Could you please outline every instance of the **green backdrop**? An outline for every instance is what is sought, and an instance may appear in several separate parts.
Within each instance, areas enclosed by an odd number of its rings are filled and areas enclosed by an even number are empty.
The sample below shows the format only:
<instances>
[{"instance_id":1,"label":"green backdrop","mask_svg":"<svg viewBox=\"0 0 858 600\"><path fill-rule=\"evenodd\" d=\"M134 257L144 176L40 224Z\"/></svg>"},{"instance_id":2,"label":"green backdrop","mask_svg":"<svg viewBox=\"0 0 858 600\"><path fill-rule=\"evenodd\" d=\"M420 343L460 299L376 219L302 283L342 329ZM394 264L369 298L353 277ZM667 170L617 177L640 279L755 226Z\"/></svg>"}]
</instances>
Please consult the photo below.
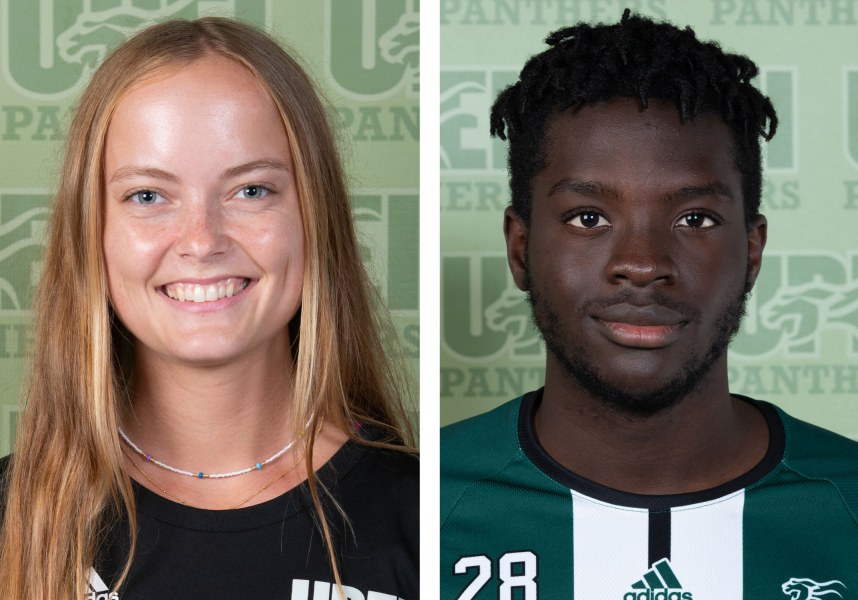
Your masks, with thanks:
<instances>
[{"instance_id":1,"label":"green backdrop","mask_svg":"<svg viewBox=\"0 0 858 600\"><path fill-rule=\"evenodd\" d=\"M351 179L353 212L360 233L362 255L393 314L416 380L419 338L418 317L418 194L419 58L419 0L0 0L0 453L6 454L15 435L22 374L27 362L30 304L33 287L38 279L51 190L55 187L60 155L71 106L104 53L144 26L171 18L191 18L211 14L236 17L268 29L300 55L332 103L346 144L346 161Z\"/></svg>"},{"instance_id":2,"label":"green backdrop","mask_svg":"<svg viewBox=\"0 0 858 600\"><path fill-rule=\"evenodd\" d=\"M772 98L781 120L777 136L767 149L763 210L769 219L769 238L763 268L741 332L730 351L731 390L771 401L799 417L858 439L858 246L855 233L858 222L858 1L840 0L444 0L441 5L441 382L441 421L443 425L478 413L542 384L545 353L532 326L526 298L514 287L507 269L501 225L503 209L508 201L504 144L488 137L488 110L497 92L515 79L526 58L546 48L542 41L549 32L579 20L616 22L626 5L644 14L694 28L702 39L717 39L725 48L747 54L761 66L760 85Z\"/></svg>"}]
</instances>

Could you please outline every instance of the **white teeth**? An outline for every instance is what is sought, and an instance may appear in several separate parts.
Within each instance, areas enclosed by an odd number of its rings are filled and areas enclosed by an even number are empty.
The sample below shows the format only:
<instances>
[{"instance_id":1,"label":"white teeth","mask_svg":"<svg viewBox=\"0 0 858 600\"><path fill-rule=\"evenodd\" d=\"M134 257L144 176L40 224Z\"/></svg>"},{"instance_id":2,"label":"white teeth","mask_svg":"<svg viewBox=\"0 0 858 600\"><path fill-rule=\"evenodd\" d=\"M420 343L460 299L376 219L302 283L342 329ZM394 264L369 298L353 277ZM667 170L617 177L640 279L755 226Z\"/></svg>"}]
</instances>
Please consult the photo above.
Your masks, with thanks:
<instances>
[{"instance_id":1,"label":"white teeth","mask_svg":"<svg viewBox=\"0 0 858 600\"><path fill-rule=\"evenodd\" d=\"M164 291L168 297L181 302L190 302L201 303L214 301L227 297L231 297L245 288L249 285L249 280L244 278L228 278L215 283L206 285L183 283L178 283L169 285L164 287Z\"/></svg>"}]
</instances>

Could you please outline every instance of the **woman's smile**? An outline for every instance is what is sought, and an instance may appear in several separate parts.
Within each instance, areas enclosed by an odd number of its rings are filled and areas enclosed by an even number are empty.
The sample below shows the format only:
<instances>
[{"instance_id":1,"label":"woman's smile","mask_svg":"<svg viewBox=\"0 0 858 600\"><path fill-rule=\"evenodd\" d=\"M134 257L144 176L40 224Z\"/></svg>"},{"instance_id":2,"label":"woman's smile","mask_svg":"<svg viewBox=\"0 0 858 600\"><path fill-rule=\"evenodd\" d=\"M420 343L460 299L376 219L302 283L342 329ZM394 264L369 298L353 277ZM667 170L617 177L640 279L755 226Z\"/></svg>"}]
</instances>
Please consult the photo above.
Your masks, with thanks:
<instances>
[{"instance_id":1,"label":"woman's smile","mask_svg":"<svg viewBox=\"0 0 858 600\"><path fill-rule=\"evenodd\" d=\"M206 303L232 297L247 288L251 281L249 278L239 277L218 278L215 282L178 282L168 284L162 287L164 294L172 299L182 302Z\"/></svg>"}]
</instances>

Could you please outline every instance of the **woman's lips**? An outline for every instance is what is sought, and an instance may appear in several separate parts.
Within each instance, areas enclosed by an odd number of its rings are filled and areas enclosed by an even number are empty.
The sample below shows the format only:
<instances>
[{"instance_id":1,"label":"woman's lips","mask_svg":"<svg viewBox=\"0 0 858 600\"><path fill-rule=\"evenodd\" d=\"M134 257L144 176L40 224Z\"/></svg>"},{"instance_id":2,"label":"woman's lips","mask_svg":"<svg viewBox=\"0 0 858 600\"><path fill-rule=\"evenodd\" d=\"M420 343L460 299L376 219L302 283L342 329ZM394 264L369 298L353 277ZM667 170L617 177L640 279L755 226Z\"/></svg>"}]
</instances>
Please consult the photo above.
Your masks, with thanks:
<instances>
[{"instance_id":1,"label":"woman's lips","mask_svg":"<svg viewBox=\"0 0 858 600\"><path fill-rule=\"evenodd\" d=\"M226 297L230 297L246 288L251 283L249 279L241 277L230 277L206 283L178 282L168 284L162 287L165 294L172 299L181 302L191 302L200 303L217 301Z\"/></svg>"}]
</instances>

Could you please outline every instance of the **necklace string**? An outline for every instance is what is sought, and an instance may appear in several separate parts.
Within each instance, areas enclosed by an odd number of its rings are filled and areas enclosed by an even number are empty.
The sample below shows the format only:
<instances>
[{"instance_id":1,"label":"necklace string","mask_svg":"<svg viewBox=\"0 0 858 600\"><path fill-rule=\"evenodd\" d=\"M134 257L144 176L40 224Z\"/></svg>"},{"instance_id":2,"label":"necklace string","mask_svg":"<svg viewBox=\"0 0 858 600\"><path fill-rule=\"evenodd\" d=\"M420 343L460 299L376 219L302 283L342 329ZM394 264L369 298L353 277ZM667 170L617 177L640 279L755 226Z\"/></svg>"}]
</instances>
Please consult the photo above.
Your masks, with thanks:
<instances>
[{"instance_id":1,"label":"necklace string","mask_svg":"<svg viewBox=\"0 0 858 600\"><path fill-rule=\"evenodd\" d=\"M147 453L134 443L121 427L117 429L124 442L147 461L161 468L174 473L199 479L220 479L240 476L251 472L255 470L260 470L265 466L275 461L291 449L298 440L303 437L312 420L313 415L311 414L304 426L298 433L296 438L290 441L282 448L274 454L266 459L256 463L252 466L242 469L234 471L222 473L206 473L202 471L193 472L171 466L157 459L152 455Z\"/></svg>"},{"instance_id":2,"label":"necklace string","mask_svg":"<svg viewBox=\"0 0 858 600\"><path fill-rule=\"evenodd\" d=\"M299 459L289 468L274 479L265 484L258 490L237 504L227 508L231 510L239 508L285 477L291 472L297 468L304 459L304 454L302 453ZM203 507L194 507L167 490L153 480L129 454L123 449L123 453L133 465L143 476L148 481L165 495L171 498L182 505L197 508Z\"/></svg>"}]
</instances>

